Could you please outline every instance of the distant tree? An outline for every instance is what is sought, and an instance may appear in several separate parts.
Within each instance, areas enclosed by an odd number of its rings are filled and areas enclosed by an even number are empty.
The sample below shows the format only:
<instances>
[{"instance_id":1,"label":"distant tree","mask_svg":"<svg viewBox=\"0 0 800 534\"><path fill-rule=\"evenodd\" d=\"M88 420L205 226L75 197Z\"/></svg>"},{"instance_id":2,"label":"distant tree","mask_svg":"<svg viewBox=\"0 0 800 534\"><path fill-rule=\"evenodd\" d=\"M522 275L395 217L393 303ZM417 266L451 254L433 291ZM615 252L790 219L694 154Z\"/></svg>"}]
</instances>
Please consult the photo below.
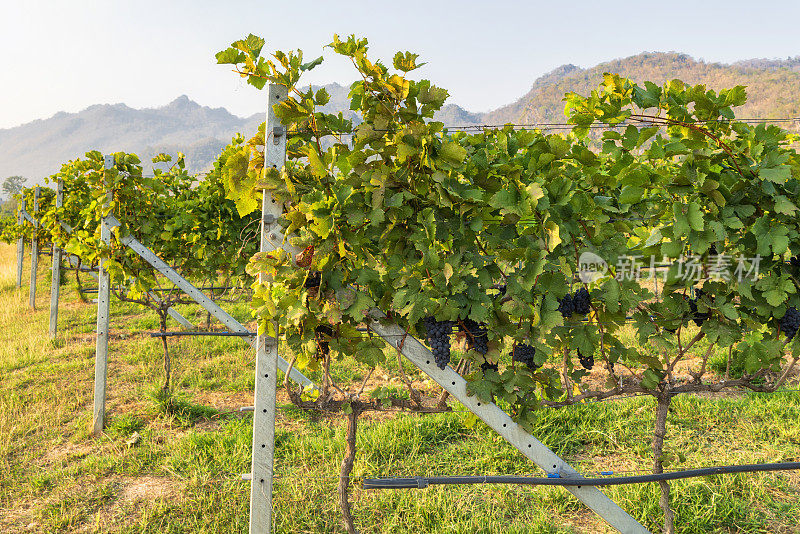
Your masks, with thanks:
<instances>
[{"instance_id":1,"label":"distant tree","mask_svg":"<svg viewBox=\"0 0 800 534\"><path fill-rule=\"evenodd\" d=\"M2 186L2 190L8 200L10 200L13 196L21 191L26 181L26 178L19 176L11 176L6 178L3 182Z\"/></svg>"}]
</instances>

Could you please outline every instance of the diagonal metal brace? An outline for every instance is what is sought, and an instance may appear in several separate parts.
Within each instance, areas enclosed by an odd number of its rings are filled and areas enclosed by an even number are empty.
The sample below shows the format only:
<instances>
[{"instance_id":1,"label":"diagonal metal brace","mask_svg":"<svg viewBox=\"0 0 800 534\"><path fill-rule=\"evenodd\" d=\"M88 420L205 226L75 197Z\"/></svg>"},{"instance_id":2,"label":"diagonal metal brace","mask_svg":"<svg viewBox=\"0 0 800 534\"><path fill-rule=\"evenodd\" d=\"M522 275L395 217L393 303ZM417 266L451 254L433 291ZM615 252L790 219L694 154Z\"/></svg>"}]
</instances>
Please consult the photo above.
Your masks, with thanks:
<instances>
[{"instance_id":1,"label":"diagonal metal brace","mask_svg":"<svg viewBox=\"0 0 800 534\"><path fill-rule=\"evenodd\" d=\"M26 220L31 224L35 226L36 224L36 222L27 212L23 211L22 210L21 214L25 220Z\"/></svg>"},{"instance_id":2,"label":"diagonal metal brace","mask_svg":"<svg viewBox=\"0 0 800 534\"><path fill-rule=\"evenodd\" d=\"M249 330L221 308L203 293L169 266L148 248L130 235L118 237L120 242L134 251L186 294L209 312L217 319L228 327L231 332L249 332ZM290 378L304 387L310 387L316 391L317 386L297 369L293 367L290 374ZM110 227L120 226L120 222L110 213L106 218ZM289 367L289 363L278 355L278 367L285 372ZM256 339L244 338L252 347L256 347ZM274 338L264 336L268 344L277 342Z\"/></svg>"}]
</instances>

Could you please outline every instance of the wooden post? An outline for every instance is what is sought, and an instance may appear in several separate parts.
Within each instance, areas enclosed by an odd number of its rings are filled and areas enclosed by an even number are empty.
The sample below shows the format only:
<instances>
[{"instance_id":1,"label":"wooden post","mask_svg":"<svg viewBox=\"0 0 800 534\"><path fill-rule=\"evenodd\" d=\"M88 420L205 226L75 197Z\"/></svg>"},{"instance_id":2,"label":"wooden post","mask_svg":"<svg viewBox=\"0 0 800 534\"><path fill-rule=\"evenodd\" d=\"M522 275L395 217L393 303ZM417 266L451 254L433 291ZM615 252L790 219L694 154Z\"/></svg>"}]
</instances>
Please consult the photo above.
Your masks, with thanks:
<instances>
[{"instance_id":1,"label":"wooden post","mask_svg":"<svg viewBox=\"0 0 800 534\"><path fill-rule=\"evenodd\" d=\"M277 369L278 351L278 332L276 323L274 343L270 342L266 332L260 332L256 340L255 386L251 474L250 513L249 534L268 534L272 532L272 502ZM286 132L273 110L274 105L286 99L288 92L285 86L270 84L268 88L268 98L265 131L264 169L274 168L279 169L284 165L286 156ZM267 191L263 191L260 251L275 250L282 239L277 221L283 209ZM259 280L263 281L264 274L260 273Z\"/></svg>"},{"instance_id":2,"label":"wooden post","mask_svg":"<svg viewBox=\"0 0 800 534\"><path fill-rule=\"evenodd\" d=\"M22 285L24 255L24 238L21 234L17 241L17 274L16 287L21 289ZM20 203L18 214L18 225L22 226L25 220L23 214L25 211L25 202L23 198Z\"/></svg>"},{"instance_id":3,"label":"wooden post","mask_svg":"<svg viewBox=\"0 0 800 534\"><path fill-rule=\"evenodd\" d=\"M109 334L110 312L110 285L109 274L105 268L106 260L101 259L99 269L98 283L97 334L96 347L93 422L93 434L99 438L105 425L105 411ZM112 198L112 191L110 183L110 171L114 166L114 155L105 155L104 164L105 184L107 189L106 208L110 205ZM106 216L102 218L101 225L101 240L105 245L110 245L110 226Z\"/></svg>"},{"instance_id":4,"label":"wooden post","mask_svg":"<svg viewBox=\"0 0 800 534\"><path fill-rule=\"evenodd\" d=\"M35 309L37 272L39 251L38 246L38 230L39 226L38 215L38 204L40 191L38 184L34 189L33 224L33 230L31 244L31 264L30 287L30 292L29 305L31 309Z\"/></svg>"},{"instance_id":5,"label":"wooden post","mask_svg":"<svg viewBox=\"0 0 800 534\"><path fill-rule=\"evenodd\" d=\"M58 309L60 292L61 276L61 250L55 242L53 244L51 283L50 319L49 328L50 339L56 339L57 335L58 319ZM63 179L59 178L57 184L56 202L55 206L59 210L63 204ZM61 223L59 219L57 224Z\"/></svg>"}]
</instances>

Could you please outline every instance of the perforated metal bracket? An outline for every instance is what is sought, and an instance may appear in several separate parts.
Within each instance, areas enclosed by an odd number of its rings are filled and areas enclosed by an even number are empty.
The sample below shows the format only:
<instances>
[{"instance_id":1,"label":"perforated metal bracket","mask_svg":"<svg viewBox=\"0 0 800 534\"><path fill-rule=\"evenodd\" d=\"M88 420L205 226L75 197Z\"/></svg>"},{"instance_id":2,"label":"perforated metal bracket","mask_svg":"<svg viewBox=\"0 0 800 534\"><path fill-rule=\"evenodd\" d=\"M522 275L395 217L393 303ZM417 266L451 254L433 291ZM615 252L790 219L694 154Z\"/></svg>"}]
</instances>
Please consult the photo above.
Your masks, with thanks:
<instances>
[{"instance_id":1,"label":"perforated metal bracket","mask_svg":"<svg viewBox=\"0 0 800 534\"><path fill-rule=\"evenodd\" d=\"M280 142L280 138L285 135L286 131L284 126L275 126L273 129L273 143L277 146Z\"/></svg>"}]
</instances>

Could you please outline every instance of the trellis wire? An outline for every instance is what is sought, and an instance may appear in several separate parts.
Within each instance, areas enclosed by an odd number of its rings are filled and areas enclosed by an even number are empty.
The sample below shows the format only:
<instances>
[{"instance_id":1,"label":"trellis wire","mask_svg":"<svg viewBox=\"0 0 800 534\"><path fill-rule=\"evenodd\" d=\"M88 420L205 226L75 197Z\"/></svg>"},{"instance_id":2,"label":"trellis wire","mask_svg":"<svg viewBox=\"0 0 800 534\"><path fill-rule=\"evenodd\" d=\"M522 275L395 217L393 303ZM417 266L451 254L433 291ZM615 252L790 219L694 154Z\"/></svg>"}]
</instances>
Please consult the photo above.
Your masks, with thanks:
<instances>
[{"instance_id":1,"label":"trellis wire","mask_svg":"<svg viewBox=\"0 0 800 534\"><path fill-rule=\"evenodd\" d=\"M444 125L443 128L450 131L462 131L501 130L507 128L511 128L515 130L571 130L580 126L576 124L561 122L540 122L536 123L477 124L473 125ZM726 119L711 119L692 122L686 124L702 124L721 123L725 124L740 123L750 124L769 123L800 123L800 117L782 117L780 118L747 118L730 120ZM582 127L585 128L602 130L607 129L611 130L644 124L660 127L681 127L685 124L655 123L648 119L639 119L634 118L615 124L594 124ZM301 135L312 134L329 136L338 135L356 135L358 130L331 130L295 129L287 131L287 135ZM400 130L380 129L369 129L370 132L392 132ZM665 120L660 117L653 120Z\"/></svg>"}]
</instances>

